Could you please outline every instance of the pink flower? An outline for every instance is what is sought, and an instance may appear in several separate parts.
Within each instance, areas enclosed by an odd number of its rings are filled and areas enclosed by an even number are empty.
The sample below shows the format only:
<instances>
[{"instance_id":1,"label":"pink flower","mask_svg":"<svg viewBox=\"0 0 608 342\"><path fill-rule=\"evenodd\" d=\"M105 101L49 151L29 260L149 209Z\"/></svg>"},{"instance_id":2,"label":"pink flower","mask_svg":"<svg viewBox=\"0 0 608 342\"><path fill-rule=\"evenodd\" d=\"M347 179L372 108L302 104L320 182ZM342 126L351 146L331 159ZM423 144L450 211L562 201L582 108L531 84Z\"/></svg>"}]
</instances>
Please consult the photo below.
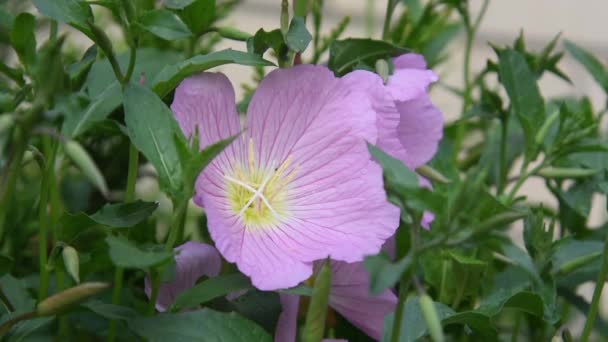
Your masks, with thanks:
<instances>
[{"instance_id":1,"label":"pink flower","mask_svg":"<svg viewBox=\"0 0 608 342\"><path fill-rule=\"evenodd\" d=\"M331 261L331 267L332 275L331 282L330 299L329 303L332 308L372 338L380 340L384 323L384 317L395 310L397 299L396 295L390 290L386 290L377 296L369 295L369 276L362 263L350 263ZM291 342L296 340L297 317L299 301L299 296L282 294L281 299L283 310L279 318L275 335L275 342Z\"/></svg>"},{"instance_id":2,"label":"pink flower","mask_svg":"<svg viewBox=\"0 0 608 342\"><path fill-rule=\"evenodd\" d=\"M194 286L199 278L203 276L214 277L219 274L221 267L221 259L219 254L215 248L205 243L191 242L187 242L173 249L178 253L175 257L175 279L170 282L160 284L156 307L158 311L163 312L170 308L179 294L185 290ZM150 279L146 276L145 283L145 293L150 299L151 293L151 286Z\"/></svg>"},{"instance_id":3,"label":"pink flower","mask_svg":"<svg viewBox=\"0 0 608 342\"><path fill-rule=\"evenodd\" d=\"M387 201L383 186L381 169L370 157L365 141L377 144L382 130L376 125L378 115L366 90L350 86L348 80L336 78L325 66L300 65L289 69L281 69L271 72L260 84L249 105L244 133L215 159L197 179L195 201L205 208L210 233L220 253L230 262L235 262L240 271L249 276L256 287L265 290L293 287L312 275L314 261L328 257L347 262L361 261L365 256L377 253L383 244L396 230L399 220L399 210ZM203 73L185 80L176 90L172 108L183 131L188 137L198 128L201 148L241 132L232 86L222 74Z\"/></svg>"}]
</instances>

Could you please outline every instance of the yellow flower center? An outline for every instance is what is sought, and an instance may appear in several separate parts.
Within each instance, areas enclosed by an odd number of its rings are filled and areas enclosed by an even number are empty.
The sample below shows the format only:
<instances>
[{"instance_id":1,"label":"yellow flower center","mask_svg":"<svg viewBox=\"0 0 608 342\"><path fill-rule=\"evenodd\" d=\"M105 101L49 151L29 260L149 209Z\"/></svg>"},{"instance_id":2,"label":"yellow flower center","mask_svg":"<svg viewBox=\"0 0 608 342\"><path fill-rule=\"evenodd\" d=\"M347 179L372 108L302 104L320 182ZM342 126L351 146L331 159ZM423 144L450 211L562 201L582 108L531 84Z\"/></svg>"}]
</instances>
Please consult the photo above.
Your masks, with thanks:
<instances>
[{"instance_id":1,"label":"yellow flower center","mask_svg":"<svg viewBox=\"0 0 608 342\"><path fill-rule=\"evenodd\" d=\"M248 166L237 166L233 173L224 175L227 182L227 195L232 211L241 218L247 228L262 228L275 226L287 213L287 196L289 183L295 175L295 170L287 171L291 163L291 156L286 159L278 168L273 165L266 167L258 166L255 160L253 141L250 139L248 149Z\"/></svg>"}]
</instances>

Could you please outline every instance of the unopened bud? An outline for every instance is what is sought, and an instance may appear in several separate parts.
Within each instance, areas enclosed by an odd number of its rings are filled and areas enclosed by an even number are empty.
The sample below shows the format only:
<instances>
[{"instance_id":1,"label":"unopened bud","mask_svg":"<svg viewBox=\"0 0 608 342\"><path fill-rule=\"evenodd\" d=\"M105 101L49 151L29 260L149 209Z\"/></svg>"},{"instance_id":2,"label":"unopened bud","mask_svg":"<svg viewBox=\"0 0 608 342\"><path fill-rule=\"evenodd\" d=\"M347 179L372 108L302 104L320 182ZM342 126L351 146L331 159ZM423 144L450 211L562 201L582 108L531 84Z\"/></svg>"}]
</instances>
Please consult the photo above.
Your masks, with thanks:
<instances>
[{"instance_id":1,"label":"unopened bud","mask_svg":"<svg viewBox=\"0 0 608 342\"><path fill-rule=\"evenodd\" d=\"M432 181L434 181L440 183L446 184L451 182L450 180L438 171L431 167L427 165L424 165L417 168L416 172L422 176Z\"/></svg>"},{"instance_id":2,"label":"unopened bud","mask_svg":"<svg viewBox=\"0 0 608 342\"><path fill-rule=\"evenodd\" d=\"M388 84L389 70L389 66L386 60L382 59L380 59L376 61L375 68L376 72L382 79L384 84Z\"/></svg>"},{"instance_id":3,"label":"unopened bud","mask_svg":"<svg viewBox=\"0 0 608 342\"><path fill-rule=\"evenodd\" d=\"M420 295L419 303L422 313L428 328L428 330L432 340L435 342L442 342L445 340L440 320L437 311L433 302L431 298L426 294Z\"/></svg>"},{"instance_id":4,"label":"unopened bud","mask_svg":"<svg viewBox=\"0 0 608 342\"><path fill-rule=\"evenodd\" d=\"M67 156L78 166L83 173L98 189L104 197L108 197L109 190L107 184L103 175L93 160L85 149L78 143L72 140L67 140L64 147Z\"/></svg>"},{"instance_id":5,"label":"unopened bud","mask_svg":"<svg viewBox=\"0 0 608 342\"><path fill-rule=\"evenodd\" d=\"M556 110L553 114L546 118L546 119L537 133L535 137L535 141L537 145L542 145L551 127L556 121L560 116L560 111Z\"/></svg>"},{"instance_id":6,"label":"unopened bud","mask_svg":"<svg viewBox=\"0 0 608 342\"><path fill-rule=\"evenodd\" d=\"M289 9L288 0L282 0L281 9L280 25L283 36L287 34L289 27Z\"/></svg>"},{"instance_id":7,"label":"unopened bud","mask_svg":"<svg viewBox=\"0 0 608 342\"><path fill-rule=\"evenodd\" d=\"M73 278L76 283L80 283L79 274L79 259L78 252L71 246L65 246L62 251L62 255L65 267L69 275Z\"/></svg>"},{"instance_id":8,"label":"unopened bud","mask_svg":"<svg viewBox=\"0 0 608 342\"><path fill-rule=\"evenodd\" d=\"M77 304L111 287L108 283L96 282L91 282L89 283L85 283L71 288L51 296L39 303L36 309L36 314L40 316L49 316L58 314L72 306Z\"/></svg>"},{"instance_id":9,"label":"unopened bud","mask_svg":"<svg viewBox=\"0 0 608 342\"><path fill-rule=\"evenodd\" d=\"M246 40L252 37L252 35L246 32L244 32L232 27L218 27L216 30L217 33L223 37L226 38L239 41L248 41Z\"/></svg>"},{"instance_id":10,"label":"unopened bud","mask_svg":"<svg viewBox=\"0 0 608 342\"><path fill-rule=\"evenodd\" d=\"M599 172L594 169L572 168L547 167L540 170L538 174L545 178L583 178L592 176Z\"/></svg>"}]
</instances>

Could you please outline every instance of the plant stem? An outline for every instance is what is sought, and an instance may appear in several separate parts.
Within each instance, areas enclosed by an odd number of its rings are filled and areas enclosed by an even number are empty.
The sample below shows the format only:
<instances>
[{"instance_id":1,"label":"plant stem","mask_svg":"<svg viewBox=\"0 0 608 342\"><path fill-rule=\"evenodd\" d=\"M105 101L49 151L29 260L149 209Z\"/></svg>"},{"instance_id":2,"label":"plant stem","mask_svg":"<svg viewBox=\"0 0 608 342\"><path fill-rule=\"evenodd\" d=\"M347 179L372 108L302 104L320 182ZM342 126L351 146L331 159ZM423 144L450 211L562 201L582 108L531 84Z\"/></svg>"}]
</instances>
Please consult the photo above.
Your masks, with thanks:
<instances>
[{"instance_id":1,"label":"plant stem","mask_svg":"<svg viewBox=\"0 0 608 342\"><path fill-rule=\"evenodd\" d=\"M504 190L505 185L507 181L508 174L507 165L507 148L508 126L508 117L504 117L501 121L501 137L500 142L499 163L499 174L497 188L497 194L502 194Z\"/></svg>"},{"instance_id":2,"label":"plant stem","mask_svg":"<svg viewBox=\"0 0 608 342\"><path fill-rule=\"evenodd\" d=\"M127 85L129 82L132 76L134 69L136 59L136 55L138 42L137 40L134 40L133 44L131 44L130 51L129 59L129 63L127 71L122 79L120 79L121 82L123 86Z\"/></svg>"},{"instance_id":3,"label":"plant stem","mask_svg":"<svg viewBox=\"0 0 608 342\"><path fill-rule=\"evenodd\" d=\"M590 336L593 326L595 320L597 315L601 297L602 292L608 273L608 236L607 236L604 243L603 256L602 266L597 278L596 283L592 298L591 304L587 318L580 341L583 342L587 342Z\"/></svg>"},{"instance_id":4,"label":"plant stem","mask_svg":"<svg viewBox=\"0 0 608 342\"><path fill-rule=\"evenodd\" d=\"M131 142L129 150L129 159L126 190L125 193L125 202L132 202L135 198L135 187L137 178L137 174L139 153L136 147ZM114 281L112 293L112 305L120 305L123 284L124 270L122 267L116 267L114 277ZM113 319L110 323L109 333L107 341L115 341L117 330L117 321Z\"/></svg>"},{"instance_id":5,"label":"plant stem","mask_svg":"<svg viewBox=\"0 0 608 342\"><path fill-rule=\"evenodd\" d=\"M33 311L18 316L14 318L3 323L0 327L0 339L2 339L2 341L5 335L13 326L22 321L31 319L35 317L36 317L36 313Z\"/></svg>"},{"instance_id":6,"label":"plant stem","mask_svg":"<svg viewBox=\"0 0 608 342\"><path fill-rule=\"evenodd\" d=\"M149 305L148 308L148 315L152 316L155 312L156 304L158 297L160 282L160 278L159 274L155 271L152 271L150 275L152 288Z\"/></svg>"},{"instance_id":7,"label":"plant stem","mask_svg":"<svg viewBox=\"0 0 608 342\"><path fill-rule=\"evenodd\" d=\"M39 261L40 283L39 287L38 300L41 301L47 297L48 293L49 279L48 258L47 243L48 245L47 237L49 229L50 221L48 214L48 210L50 186L50 179L51 177L49 169L54 159L55 149L52 149L46 160L44 174L41 182L39 206Z\"/></svg>"},{"instance_id":8,"label":"plant stem","mask_svg":"<svg viewBox=\"0 0 608 342\"><path fill-rule=\"evenodd\" d=\"M177 205L174 209L172 220L172 225L170 229L169 236L166 242L165 249L168 251L172 251L175 244L183 238L183 228L187 212L189 201L190 196L188 196L183 199L177 202Z\"/></svg>"},{"instance_id":9,"label":"plant stem","mask_svg":"<svg viewBox=\"0 0 608 342\"><path fill-rule=\"evenodd\" d=\"M398 302L394 317L393 325L392 329L391 342L397 342L400 340L401 328L401 323L404 318L405 310L405 305L408 293L409 281L407 277L403 276L400 280L399 287L399 293Z\"/></svg>"},{"instance_id":10,"label":"plant stem","mask_svg":"<svg viewBox=\"0 0 608 342\"><path fill-rule=\"evenodd\" d=\"M385 40L387 39L389 34L392 15L397 4L397 1L393 0L387 0L387 5L384 22L382 34L382 39Z\"/></svg>"}]
</instances>

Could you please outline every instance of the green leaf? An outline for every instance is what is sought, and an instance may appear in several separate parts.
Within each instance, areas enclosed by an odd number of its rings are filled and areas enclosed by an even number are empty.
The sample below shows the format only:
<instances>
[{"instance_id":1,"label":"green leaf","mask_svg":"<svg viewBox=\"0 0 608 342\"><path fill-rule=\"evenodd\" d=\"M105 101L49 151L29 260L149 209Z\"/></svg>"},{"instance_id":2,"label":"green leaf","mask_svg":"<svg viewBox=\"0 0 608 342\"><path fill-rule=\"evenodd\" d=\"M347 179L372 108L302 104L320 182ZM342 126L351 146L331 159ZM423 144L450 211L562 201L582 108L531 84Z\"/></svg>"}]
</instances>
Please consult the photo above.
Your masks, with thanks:
<instances>
[{"instance_id":1,"label":"green leaf","mask_svg":"<svg viewBox=\"0 0 608 342\"><path fill-rule=\"evenodd\" d=\"M86 302L79 305L88 309L105 318L113 320L115 319L120 320L128 320L133 318L137 316L137 314L132 308L117 305L109 304L103 302L99 300L90 300Z\"/></svg>"},{"instance_id":2,"label":"green leaf","mask_svg":"<svg viewBox=\"0 0 608 342\"><path fill-rule=\"evenodd\" d=\"M163 2L164 6L171 9L182 9L187 6L194 2L196 0L167 0Z\"/></svg>"},{"instance_id":3,"label":"green leaf","mask_svg":"<svg viewBox=\"0 0 608 342\"><path fill-rule=\"evenodd\" d=\"M87 49L81 60L69 66L67 70L71 81L73 90L80 89L97 57L98 52L97 45L93 45Z\"/></svg>"},{"instance_id":4,"label":"green leaf","mask_svg":"<svg viewBox=\"0 0 608 342\"><path fill-rule=\"evenodd\" d=\"M246 292L246 293L230 301L230 303L240 315L251 320L259 325L269 332L274 332L280 315L283 310L280 299L279 294L275 292L269 292L257 290L254 289Z\"/></svg>"},{"instance_id":5,"label":"green leaf","mask_svg":"<svg viewBox=\"0 0 608 342\"><path fill-rule=\"evenodd\" d=\"M89 217L98 223L106 226L118 228L123 227L131 227L141 222L151 215L158 207L158 202L146 202L139 200L127 203L107 204L94 214Z\"/></svg>"},{"instance_id":6,"label":"green leaf","mask_svg":"<svg viewBox=\"0 0 608 342\"><path fill-rule=\"evenodd\" d=\"M192 75L206 70L216 66L232 63L251 66L272 66L272 63L255 54L228 49L204 55L199 55L174 65L167 66L154 78L153 87L154 91L162 98L171 91L184 79Z\"/></svg>"},{"instance_id":7,"label":"green leaf","mask_svg":"<svg viewBox=\"0 0 608 342\"><path fill-rule=\"evenodd\" d=\"M10 256L8 256L4 254L0 254L0 276L2 276L10 272L14 262L14 259Z\"/></svg>"},{"instance_id":8,"label":"green leaf","mask_svg":"<svg viewBox=\"0 0 608 342\"><path fill-rule=\"evenodd\" d=\"M13 24L10 36L11 43L19 58L22 64L28 66L33 65L36 59L36 38L35 34L36 28L36 20L34 16L26 12L23 12L16 17Z\"/></svg>"},{"instance_id":9,"label":"green leaf","mask_svg":"<svg viewBox=\"0 0 608 342\"><path fill-rule=\"evenodd\" d=\"M64 149L67 155L82 172L97 188L101 192L103 196L107 198L109 191L105 178L87 151L77 142L73 140L67 140L64 145Z\"/></svg>"},{"instance_id":10,"label":"green leaf","mask_svg":"<svg viewBox=\"0 0 608 342\"><path fill-rule=\"evenodd\" d=\"M234 136L219 141L204 148L202 151L194 153L184 166L185 186L187 189L194 188L194 184L198 176L207 166L218 155L238 137Z\"/></svg>"},{"instance_id":11,"label":"green leaf","mask_svg":"<svg viewBox=\"0 0 608 342\"><path fill-rule=\"evenodd\" d=\"M313 291L307 313L305 325L302 332L302 341L307 342L312 342L321 341L325 330L325 325L329 301L331 286L331 268L329 259L324 262L324 263L321 269L317 274L314 284Z\"/></svg>"},{"instance_id":12,"label":"green leaf","mask_svg":"<svg viewBox=\"0 0 608 342\"><path fill-rule=\"evenodd\" d=\"M608 94L608 71L604 65L594 56L589 52L581 47L569 41L565 41L564 46L576 60L583 65L588 72L604 90Z\"/></svg>"},{"instance_id":13,"label":"green leaf","mask_svg":"<svg viewBox=\"0 0 608 342\"><path fill-rule=\"evenodd\" d=\"M417 175L406 167L401 161L389 155L374 145L368 143L368 149L373 159L374 159L379 163L383 170L383 174L385 181L385 187L390 192L401 194L412 189L417 189L420 187Z\"/></svg>"},{"instance_id":14,"label":"green leaf","mask_svg":"<svg viewBox=\"0 0 608 342\"><path fill-rule=\"evenodd\" d=\"M485 266L488 264L487 263L481 260L468 256L461 254L461 253L454 250L451 250L446 253L451 257L451 258L460 264L474 267L475 266Z\"/></svg>"},{"instance_id":15,"label":"green leaf","mask_svg":"<svg viewBox=\"0 0 608 342\"><path fill-rule=\"evenodd\" d=\"M603 249L603 241L593 241L577 240L569 238L565 238L556 243L553 248L552 259L552 273L562 275L573 275L586 273L591 275L589 280L594 279L599 271L599 263L596 263L601 257ZM588 268L595 263L597 267ZM562 277L558 280L567 280Z\"/></svg>"},{"instance_id":16,"label":"green leaf","mask_svg":"<svg viewBox=\"0 0 608 342\"><path fill-rule=\"evenodd\" d=\"M330 47L330 54L328 66L334 73L340 76L345 74L352 70L356 65L362 62L369 66L374 66L376 60L389 58L406 53L408 50L394 45L388 42L369 39L350 38L343 40L337 40L332 43Z\"/></svg>"},{"instance_id":17,"label":"green leaf","mask_svg":"<svg viewBox=\"0 0 608 342\"><path fill-rule=\"evenodd\" d=\"M84 133L95 124L104 120L115 110L121 105L123 99L121 85L117 81L113 83L101 93L96 96L88 105L83 112L73 113L66 116L62 128L62 132L67 136L74 138Z\"/></svg>"},{"instance_id":18,"label":"green leaf","mask_svg":"<svg viewBox=\"0 0 608 342\"><path fill-rule=\"evenodd\" d=\"M408 299L404 304L404 313L402 317L399 342L412 342L416 341L427 334L428 332L427 324L424 318L419 302L419 297L414 297ZM386 315L384 322L384 330L382 338L382 341L393 341L392 336L392 331L394 319L394 314ZM440 319L441 320L454 314L453 310L447 306L440 303L433 303Z\"/></svg>"},{"instance_id":19,"label":"green leaf","mask_svg":"<svg viewBox=\"0 0 608 342\"><path fill-rule=\"evenodd\" d=\"M511 101L511 108L517 117L523 129L526 143L526 157L531 160L535 157L539 146L536 145L535 140L536 134L543 124L545 120L545 112L544 101L540 93L535 77L523 56L519 53L513 50L507 50L499 53L499 71L500 79Z\"/></svg>"},{"instance_id":20,"label":"green leaf","mask_svg":"<svg viewBox=\"0 0 608 342\"><path fill-rule=\"evenodd\" d=\"M152 317L138 318L128 321L129 328L140 336L151 342L159 341L200 341L219 342L223 341L238 342L272 342L272 337L260 327L235 313L221 313L206 308L201 310L169 314L162 314Z\"/></svg>"},{"instance_id":21,"label":"green leaf","mask_svg":"<svg viewBox=\"0 0 608 342\"><path fill-rule=\"evenodd\" d=\"M411 265L411 258L404 258L393 264L384 253L380 254L366 257L363 264L370 275L370 293L376 295L380 294L385 290L394 286L398 282L402 275Z\"/></svg>"},{"instance_id":22,"label":"green leaf","mask_svg":"<svg viewBox=\"0 0 608 342\"><path fill-rule=\"evenodd\" d=\"M93 36L88 26L88 22L93 20L93 15L90 7L85 1L79 0L32 0L36 8L43 14L58 21L66 23L76 28L90 37Z\"/></svg>"},{"instance_id":23,"label":"green leaf","mask_svg":"<svg viewBox=\"0 0 608 342\"><path fill-rule=\"evenodd\" d=\"M255 35L247 40L247 49L250 53L254 53L259 55L263 55L268 49L272 48L272 49L278 57L280 59L287 55L288 49L287 45L285 43L283 35L280 29L277 29L269 31L268 32L263 29L259 29L255 34Z\"/></svg>"},{"instance_id":24,"label":"green leaf","mask_svg":"<svg viewBox=\"0 0 608 342\"><path fill-rule=\"evenodd\" d=\"M181 20L178 16L171 12L166 10L153 10L144 13L139 19L138 22L145 30L165 40L174 40L192 36L192 32L188 28Z\"/></svg>"},{"instance_id":25,"label":"green leaf","mask_svg":"<svg viewBox=\"0 0 608 342\"><path fill-rule=\"evenodd\" d=\"M184 291L178 295L173 306L174 311L198 306L216 298L221 297L233 292L252 288L252 285L247 277L239 273L234 273L211 278L201 282L195 286Z\"/></svg>"},{"instance_id":26,"label":"green leaf","mask_svg":"<svg viewBox=\"0 0 608 342\"><path fill-rule=\"evenodd\" d=\"M131 83L126 89L124 95L125 120L131 141L155 167L159 175L161 189L175 197L182 189L182 170L174 137L182 133L172 113L157 95L143 86Z\"/></svg>"},{"instance_id":27,"label":"green leaf","mask_svg":"<svg viewBox=\"0 0 608 342\"><path fill-rule=\"evenodd\" d=\"M305 20L301 17L294 17L291 22L287 34L286 32L285 41L288 47L292 50L300 53L305 51L308 45L312 39L311 35L307 29Z\"/></svg>"},{"instance_id":28,"label":"green leaf","mask_svg":"<svg viewBox=\"0 0 608 342\"><path fill-rule=\"evenodd\" d=\"M116 266L127 268L134 268L146 270L151 267L157 266L167 262L172 258L172 253L163 250L153 251L147 250L145 251L140 249L125 238L113 236L109 235L105 240L109 247L109 254L112 261Z\"/></svg>"},{"instance_id":29,"label":"green leaf","mask_svg":"<svg viewBox=\"0 0 608 342\"><path fill-rule=\"evenodd\" d=\"M216 0L196 0L191 2L188 6L177 12L180 17L183 21L195 35L201 35L208 29L209 29L215 18L215 14Z\"/></svg>"}]
</instances>

